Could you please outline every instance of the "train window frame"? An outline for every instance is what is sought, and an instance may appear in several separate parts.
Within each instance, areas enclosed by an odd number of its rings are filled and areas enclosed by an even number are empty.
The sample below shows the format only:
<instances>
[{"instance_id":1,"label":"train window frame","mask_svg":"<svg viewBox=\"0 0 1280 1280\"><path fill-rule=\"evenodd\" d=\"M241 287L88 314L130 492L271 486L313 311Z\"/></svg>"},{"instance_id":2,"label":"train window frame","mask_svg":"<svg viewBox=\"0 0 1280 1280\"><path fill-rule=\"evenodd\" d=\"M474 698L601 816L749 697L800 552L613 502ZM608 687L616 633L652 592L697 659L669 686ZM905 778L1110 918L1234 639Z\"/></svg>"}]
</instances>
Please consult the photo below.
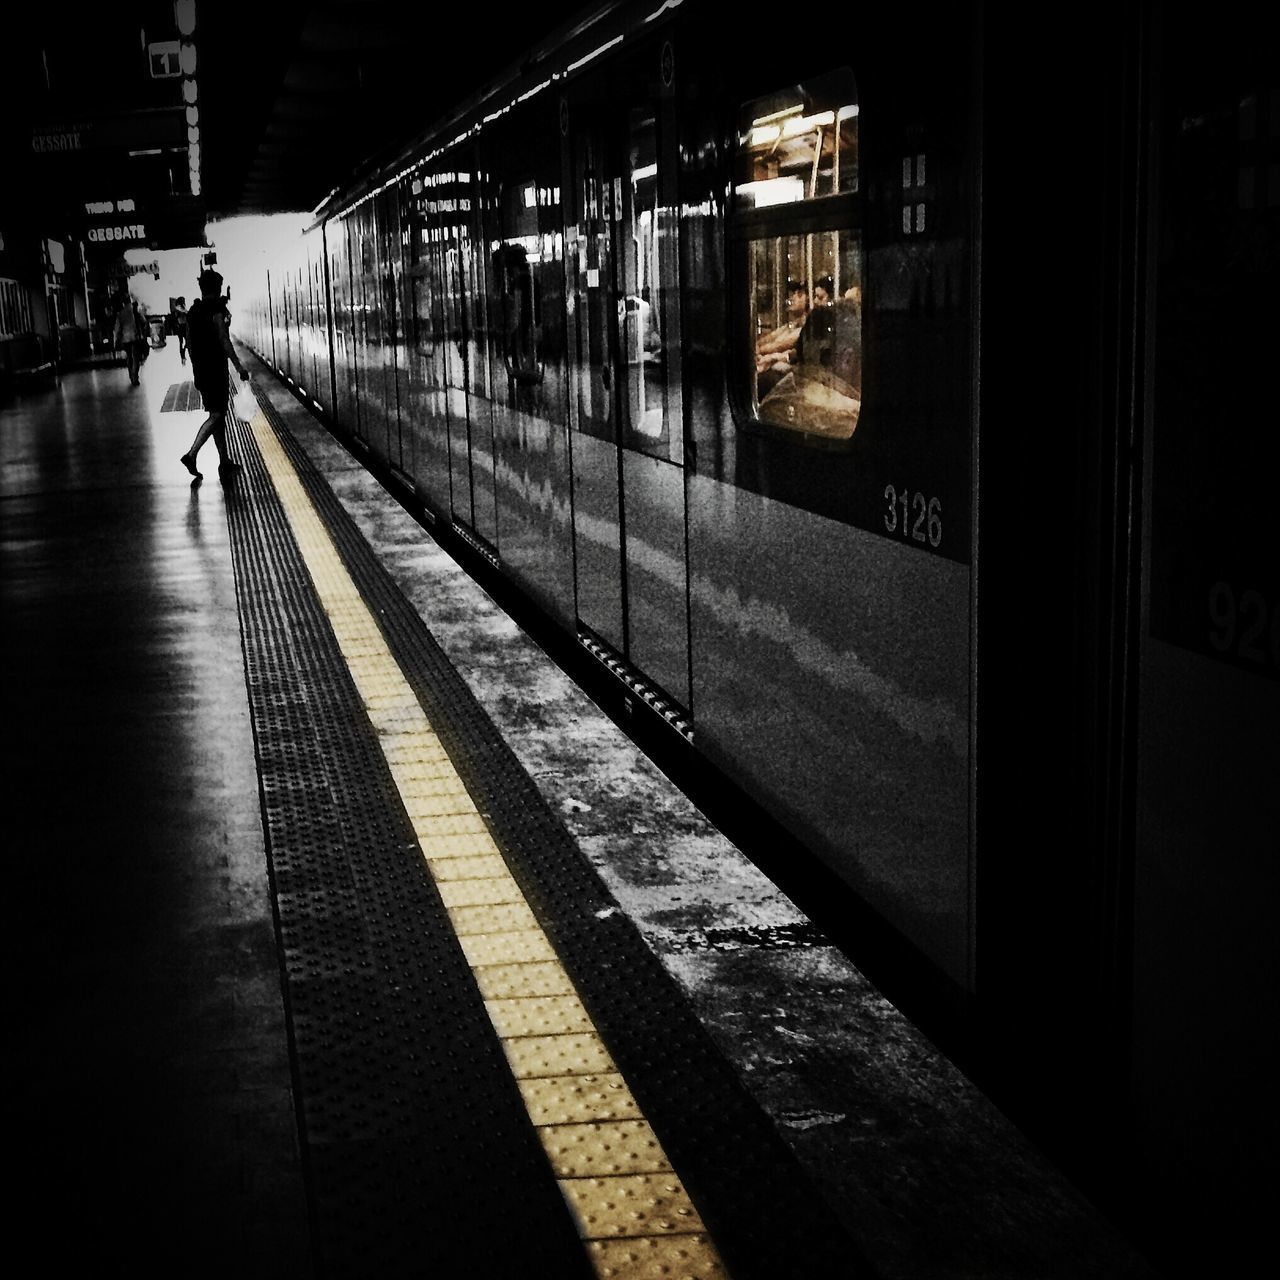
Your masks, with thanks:
<instances>
[{"instance_id":1,"label":"train window frame","mask_svg":"<svg viewBox=\"0 0 1280 1280\"><path fill-rule=\"evenodd\" d=\"M846 65L749 99L738 107L732 138L729 199L726 222L729 280L728 388L736 425L746 432L809 448L851 450L862 415L862 330L866 273L862 184L859 169L860 110L855 73ZM788 298L802 291L785 287L797 280L804 286L806 322L817 312L807 306L820 284L832 294L821 332L826 339L823 368L816 360L799 363L809 326L783 316ZM802 146L793 148L811 169L807 192L796 176L777 173L760 165L760 148L784 137L816 139L805 158ZM771 283L760 279L761 252L773 254ZM856 382L840 377L829 367L836 350L841 354L841 373L855 375ZM768 330L761 328L764 298L773 314ZM771 379L770 391L760 395L762 374ZM797 257L804 265L796 277L789 269ZM834 141L828 151L822 139L825 128ZM847 339L838 345L832 339L838 329ZM852 419L846 432L842 419L851 413ZM820 167L829 153L830 170ZM771 413L759 412L769 402Z\"/></svg>"}]
</instances>

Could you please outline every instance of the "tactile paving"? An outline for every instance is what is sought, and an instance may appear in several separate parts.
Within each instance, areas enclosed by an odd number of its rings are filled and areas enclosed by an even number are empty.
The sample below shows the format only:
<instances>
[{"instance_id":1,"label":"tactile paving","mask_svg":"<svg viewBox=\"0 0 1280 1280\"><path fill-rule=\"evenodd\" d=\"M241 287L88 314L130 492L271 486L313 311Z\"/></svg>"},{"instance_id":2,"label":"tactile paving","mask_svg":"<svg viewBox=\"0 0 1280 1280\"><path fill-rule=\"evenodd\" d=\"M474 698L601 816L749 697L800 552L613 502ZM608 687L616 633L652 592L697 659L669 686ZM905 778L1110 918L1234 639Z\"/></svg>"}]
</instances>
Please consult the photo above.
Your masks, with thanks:
<instances>
[{"instance_id":1,"label":"tactile paving","mask_svg":"<svg viewBox=\"0 0 1280 1280\"><path fill-rule=\"evenodd\" d=\"M504 1040L504 1047L513 1072L518 1079L567 1076L572 1074L593 1075L613 1072L616 1068L604 1046L594 1032L520 1037Z\"/></svg>"},{"instance_id":2,"label":"tactile paving","mask_svg":"<svg viewBox=\"0 0 1280 1280\"><path fill-rule=\"evenodd\" d=\"M539 1077L520 1081L519 1087L535 1124L541 1126L573 1125L591 1121L605 1121L641 1118L639 1108L620 1073L611 1073L598 1076Z\"/></svg>"},{"instance_id":3,"label":"tactile paving","mask_svg":"<svg viewBox=\"0 0 1280 1280\"><path fill-rule=\"evenodd\" d=\"M559 996L491 999L485 1001L492 1022L501 1036L513 1038L580 1033L586 1031L590 1025L588 1016L577 995L557 995Z\"/></svg>"},{"instance_id":4,"label":"tactile paving","mask_svg":"<svg viewBox=\"0 0 1280 1280\"><path fill-rule=\"evenodd\" d=\"M643 1240L593 1240L588 1246L596 1266L597 1275L605 1280L725 1280L727 1274L705 1236L695 1235L680 1235L667 1238L650 1237Z\"/></svg>"},{"instance_id":5,"label":"tactile paving","mask_svg":"<svg viewBox=\"0 0 1280 1280\"><path fill-rule=\"evenodd\" d=\"M364 657L347 665L380 745L433 747L439 741L388 648L378 641L378 627L338 555L332 541L305 494L274 432L260 417L250 426L282 503L320 601L332 625L340 650L350 654L358 645ZM503 1046L515 1077L612 1069L593 1027L587 1035L505 1040ZM572 1187L562 1186L568 1200L574 1204L579 1223L611 1218L618 1190L606 1182L574 1180ZM523 906L524 919L510 920L511 910L471 910L472 928L492 931L514 923L523 926L515 933L542 932L528 905ZM404 766L398 751L394 760L383 751L406 811L413 811L416 778ZM414 814L414 824L422 847L432 826L448 827L453 812L466 812L470 801L461 788L454 785L455 803L433 823ZM460 939L468 934L453 921ZM545 1143L550 1133L542 1128L539 1135ZM666 1173L675 1175L664 1158Z\"/></svg>"},{"instance_id":6,"label":"tactile paving","mask_svg":"<svg viewBox=\"0 0 1280 1280\"><path fill-rule=\"evenodd\" d=\"M518 1085L537 1126L557 1126L639 1119L641 1106L738 1280L788 1275L861 1276L869 1273L859 1252L708 1037L675 987L572 840L309 461L283 429L280 439L384 634L387 643L455 766L556 952L577 983L581 998L622 1075L579 1075L521 1080ZM461 940L486 999L515 998L518 994L512 971L539 968L538 964L510 964L510 953L482 950L477 944L520 933L471 936ZM454 857L436 853L421 841L433 872L452 879L502 877L484 849L461 848ZM644 1249L622 1275L652 1274Z\"/></svg>"},{"instance_id":7,"label":"tactile paving","mask_svg":"<svg viewBox=\"0 0 1280 1280\"><path fill-rule=\"evenodd\" d=\"M225 491L240 602L242 634L289 1016L318 1275L333 1276L464 1275L504 1280L523 1273L588 1277L592 1272L443 905L424 864L371 722L312 587L272 486L246 431L234 424L231 436L245 470ZM443 857L445 865L480 864L489 875L507 873L499 857Z\"/></svg>"},{"instance_id":8,"label":"tactile paving","mask_svg":"<svg viewBox=\"0 0 1280 1280\"><path fill-rule=\"evenodd\" d=\"M650 1125L642 1120L598 1121L582 1124L564 1124L556 1126L543 1134L543 1144L557 1176L571 1178L599 1177L605 1175L664 1172L669 1168Z\"/></svg>"},{"instance_id":9,"label":"tactile paving","mask_svg":"<svg viewBox=\"0 0 1280 1280\"><path fill-rule=\"evenodd\" d=\"M570 1204L574 1209L580 1232L586 1239L604 1239L701 1232L703 1225L692 1203L677 1178L665 1172L585 1178L563 1183Z\"/></svg>"}]
</instances>

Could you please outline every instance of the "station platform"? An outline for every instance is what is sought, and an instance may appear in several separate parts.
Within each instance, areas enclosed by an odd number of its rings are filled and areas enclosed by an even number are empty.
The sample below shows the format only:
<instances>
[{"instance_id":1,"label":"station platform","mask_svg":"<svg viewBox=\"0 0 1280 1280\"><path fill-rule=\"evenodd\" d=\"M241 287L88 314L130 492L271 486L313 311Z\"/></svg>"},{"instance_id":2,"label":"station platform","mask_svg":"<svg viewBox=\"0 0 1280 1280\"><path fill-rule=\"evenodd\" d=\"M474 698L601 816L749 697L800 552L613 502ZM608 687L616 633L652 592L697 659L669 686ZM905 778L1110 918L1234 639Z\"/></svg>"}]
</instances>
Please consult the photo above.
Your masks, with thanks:
<instances>
[{"instance_id":1,"label":"station platform","mask_svg":"<svg viewBox=\"0 0 1280 1280\"><path fill-rule=\"evenodd\" d=\"M0 406L0 483L8 894L6 1130L14 1139L9 1212L46 1269L114 1263L138 1275L532 1277L936 1278L1135 1277L1154 1274L1131 1246L493 601L264 365L246 352L258 408L229 431L240 474L220 481L210 441L195 483L179 461L204 416L173 344L152 352L134 389L122 367L76 370Z\"/></svg>"}]
</instances>

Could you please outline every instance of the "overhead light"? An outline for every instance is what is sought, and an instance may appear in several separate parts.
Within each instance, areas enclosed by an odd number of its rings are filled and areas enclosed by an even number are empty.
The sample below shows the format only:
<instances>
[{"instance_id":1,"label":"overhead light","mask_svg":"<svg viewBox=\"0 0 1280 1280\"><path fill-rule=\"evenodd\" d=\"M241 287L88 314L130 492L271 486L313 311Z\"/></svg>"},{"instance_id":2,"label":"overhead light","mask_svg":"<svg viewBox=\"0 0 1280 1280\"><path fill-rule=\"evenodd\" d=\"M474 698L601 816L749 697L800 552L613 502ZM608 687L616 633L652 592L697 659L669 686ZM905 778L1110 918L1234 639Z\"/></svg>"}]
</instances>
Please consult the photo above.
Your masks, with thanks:
<instances>
[{"instance_id":1,"label":"overhead light","mask_svg":"<svg viewBox=\"0 0 1280 1280\"><path fill-rule=\"evenodd\" d=\"M185 75L193 76L196 70L197 61L195 44L185 41L180 46L180 66Z\"/></svg>"},{"instance_id":2,"label":"overhead light","mask_svg":"<svg viewBox=\"0 0 1280 1280\"><path fill-rule=\"evenodd\" d=\"M186 119L189 126L193 126L199 123L199 108L193 105L186 106Z\"/></svg>"},{"instance_id":3,"label":"overhead light","mask_svg":"<svg viewBox=\"0 0 1280 1280\"><path fill-rule=\"evenodd\" d=\"M755 208L761 208L801 201L804 197L804 183L800 178L790 176L737 184L736 193L751 197Z\"/></svg>"},{"instance_id":4,"label":"overhead light","mask_svg":"<svg viewBox=\"0 0 1280 1280\"><path fill-rule=\"evenodd\" d=\"M193 33L196 23L195 5L194 0L175 0L174 7L175 19L179 32L184 36L189 36Z\"/></svg>"},{"instance_id":5,"label":"overhead light","mask_svg":"<svg viewBox=\"0 0 1280 1280\"><path fill-rule=\"evenodd\" d=\"M804 109L803 103L797 103L755 119L751 123L753 128L770 124L790 116L802 114Z\"/></svg>"},{"instance_id":6,"label":"overhead light","mask_svg":"<svg viewBox=\"0 0 1280 1280\"><path fill-rule=\"evenodd\" d=\"M189 78L184 80L182 88L183 96L184 100L189 104L195 103L197 99L197 85L195 80Z\"/></svg>"},{"instance_id":7,"label":"overhead light","mask_svg":"<svg viewBox=\"0 0 1280 1280\"><path fill-rule=\"evenodd\" d=\"M188 127L187 132L189 143L194 144L198 143L200 135L199 127L193 125Z\"/></svg>"}]
</instances>

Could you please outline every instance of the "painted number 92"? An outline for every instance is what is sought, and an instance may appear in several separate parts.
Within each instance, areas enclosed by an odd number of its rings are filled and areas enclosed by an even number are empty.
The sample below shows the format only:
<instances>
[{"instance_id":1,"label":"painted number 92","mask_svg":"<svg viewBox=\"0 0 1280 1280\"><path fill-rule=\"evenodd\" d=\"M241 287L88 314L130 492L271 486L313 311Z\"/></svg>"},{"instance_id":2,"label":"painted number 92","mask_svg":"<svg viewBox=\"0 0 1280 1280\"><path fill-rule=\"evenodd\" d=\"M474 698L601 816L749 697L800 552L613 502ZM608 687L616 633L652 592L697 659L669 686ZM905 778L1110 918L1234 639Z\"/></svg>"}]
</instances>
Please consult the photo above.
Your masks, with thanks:
<instances>
[{"instance_id":1,"label":"painted number 92","mask_svg":"<svg viewBox=\"0 0 1280 1280\"><path fill-rule=\"evenodd\" d=\"M1269 663L1280 669L1280 600L1270 607L1262 592L1250 589L1238 591L1233 584L1217 580L1210 589L1208 599L1210 627L1208 638L1212 649L1217 653L1233 655L1249 663L1265 666Z\"/></svg>"},{"instance_id":2,"label":"painted number 92","mask_svg":"<svg viewBox=\"0 0 1280 1280\"><path fill-rule=\"evenodd\" d=\"M922 543L927 542L932 547L939 548L942 538L941 502L937 497L927 498L922 493L906 490L898 491L894 485L890 484L884 488L884 496L887 502L884 520L886 531Z\"/></svg>"}]
</instances>

